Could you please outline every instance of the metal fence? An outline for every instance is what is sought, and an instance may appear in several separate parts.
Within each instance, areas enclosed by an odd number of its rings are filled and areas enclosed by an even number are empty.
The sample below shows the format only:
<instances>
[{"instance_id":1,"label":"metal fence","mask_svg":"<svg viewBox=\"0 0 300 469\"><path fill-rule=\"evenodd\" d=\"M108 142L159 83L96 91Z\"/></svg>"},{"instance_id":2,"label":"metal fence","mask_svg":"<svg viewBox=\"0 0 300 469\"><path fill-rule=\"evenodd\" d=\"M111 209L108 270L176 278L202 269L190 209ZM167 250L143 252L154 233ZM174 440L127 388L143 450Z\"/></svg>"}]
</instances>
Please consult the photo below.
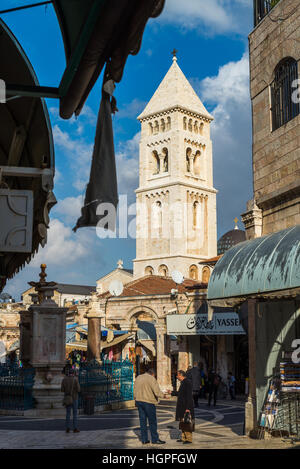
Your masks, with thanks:
<instances>
[{"instance_id":1,"label":"metal fence","mask_svg":"<svg viewBox=\"0 0 300 469\"><path fill-rule=\"evenodd\" d=\"M104 361L101 365L97 362L91 362L82 364L79 370L79 380L81 391L79 395L79 408L84 408L87 400L89 399L93 400L93 404L97 406L119 402L129 401L133 399L133 364L129 361L126 360L121 362Z\"/></svg>"},{"instance_id":2,"label":"metal fence","mask_svg":"<svg viewBox=\"0 0 300 469\"><path fill-rule=\"evenodd\" d=\"M279 1L280 0L254 0L254 26L257 26L262 19L266 16Z\"/></svg>"},{"instance_id":3,"label":"metal fence","mask_svg":"<svg viewBox=\"0 0 300 469\"><path fill-rule=\"evenodd\" d=\"M27 369L21 368L16 365L10 365L0 364L0 409L9 410L15 410L22 411L31 409L34 407L33 388L35 372L34 368Z\"/></svg>"}]
</instances>

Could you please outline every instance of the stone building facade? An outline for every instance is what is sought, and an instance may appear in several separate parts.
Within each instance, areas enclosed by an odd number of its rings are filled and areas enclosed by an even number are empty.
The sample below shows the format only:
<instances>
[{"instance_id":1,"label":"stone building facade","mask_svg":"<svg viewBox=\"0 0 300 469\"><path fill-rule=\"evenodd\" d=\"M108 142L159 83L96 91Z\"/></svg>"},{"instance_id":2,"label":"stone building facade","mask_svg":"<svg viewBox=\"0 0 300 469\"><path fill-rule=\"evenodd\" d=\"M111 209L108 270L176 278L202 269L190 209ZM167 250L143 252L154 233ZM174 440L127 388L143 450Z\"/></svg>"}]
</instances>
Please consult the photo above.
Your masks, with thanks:
<instances>
[{"instance_id":1,"label":"stone building facade","mask_svg":"<svg viewBox=\"0 0 300 469\"><path fill-rule=\"evenodd\" d=\"M155 275L150 275L134 280L126 285L121 295L113 298L108 292L98 296L96 307L101 317L101 325L113 330L117 329L134 333L132 339L122 343L122 359L128 357L136 364L137 347L143 348L151 359L151 365L155 368L158 382L162 390L167 391L172 390L172 358L172 349L176 354L176 369L187 369L192 362L191 352L187 338L182 336L180 343L171 343L171 338L167 333L166 318L168 314L185 314L190 303L189 313L195 313L206 299L206 288L196 292L190 292L185 288L197 284L192 280L185 280L183 284L176 286L172 279ZM137 333L143 330L148 331L152 329L154 334L150 332L143 338L139 338ZM171 290L178 288L178 294L172 295Z\"/></svg>"},{"instance_id":2,"label":"stone building facade","mask_svg":"<svg viewBox=\"0 0 300 469\"><path fill-rule=\"evenodd\" d=\"M134 262L134 279L150 274L169 276L173 270L180 270L185 278L201 279L198 262L215 256L217 243L216 234L216 191L213 186L212 145L210 137L210 124L213 119L202 103L179 67L175 56L172 65L160 85L142 113L138 118L141 124L139 187L136 191L137 208L136 231L136 258Z\"/></svg>"},{"instance_id":3,"label":"stone building facade","mask_svg":"<svg viewBox=\"0 0 300 469\"><path fill-rule=\"evenodd\" d=\"M299 98L297 77L300 77L300 50L299 43L300 17L299 0L281 0L257 25L249 37L250 61L250 87L252 104L253 126L253 175L254 197L247 205L247 211L243 215L243 221L245 225L248 239L257 237L293 226L300 223L300 129ZM297 102L291 100L292 94Z\"/></svg>"}]
</instances>

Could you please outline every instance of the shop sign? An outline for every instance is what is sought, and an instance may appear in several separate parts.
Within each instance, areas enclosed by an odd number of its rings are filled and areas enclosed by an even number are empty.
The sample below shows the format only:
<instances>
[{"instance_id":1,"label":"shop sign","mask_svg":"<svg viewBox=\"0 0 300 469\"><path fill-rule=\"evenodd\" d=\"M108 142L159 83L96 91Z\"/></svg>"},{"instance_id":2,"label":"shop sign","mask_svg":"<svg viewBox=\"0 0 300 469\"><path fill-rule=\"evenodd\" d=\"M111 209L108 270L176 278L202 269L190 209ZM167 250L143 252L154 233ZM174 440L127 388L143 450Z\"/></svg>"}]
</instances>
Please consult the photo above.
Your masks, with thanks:
<instances>
[{"instance_id":1,"label":"shop sign","mask_svg":"<svg viewBox=\"0 0 300 469\"><path fill-rule=\"evenodd\" d=\"M238 314L234 312L230 312L226 313L214 313L212 321L208 321L207 314L191 314L167 315L167 334L172 335L241 335L245 333Z\"/></svg>"}]
</instances>

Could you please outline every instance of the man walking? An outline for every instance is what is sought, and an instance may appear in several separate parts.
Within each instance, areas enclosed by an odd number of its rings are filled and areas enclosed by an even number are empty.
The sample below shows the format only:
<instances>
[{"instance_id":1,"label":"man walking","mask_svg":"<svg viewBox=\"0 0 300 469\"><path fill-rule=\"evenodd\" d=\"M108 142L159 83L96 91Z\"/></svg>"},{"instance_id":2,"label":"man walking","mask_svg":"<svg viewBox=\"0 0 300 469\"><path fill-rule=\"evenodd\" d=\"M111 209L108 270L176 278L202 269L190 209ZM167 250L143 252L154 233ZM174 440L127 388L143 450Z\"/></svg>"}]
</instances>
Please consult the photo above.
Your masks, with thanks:
<instances>
[{"instance_id":1,"label":"man walking","mask_svg":"<svg viewBox=\"0 0 300 469\"><path fill-rule=\"evenodd\" d=\"M69 433L70 431L70 425L71 409L73 412L73 432L78 433L80 432L78 428L77 420L78 404L78 394L80 391L80 386L77 378L75 375L75 370L70 367L66 367L66 376L63 378L61 386L61 391L64 392L64 401L66 408L66 432Z\"/></svg>"},{"instance_id":2,"label":"man walking","mask_svg":"<svg viewBox=\"0 0 300 469\"><path fill-rule=\"evenodd\" d=\"M208 405L209 407L211 405L212 395L214 399L214 406L216 406L218 389L221 381L221 378L219 374L217 374L213 369L209 371L208 378L208 391L209 395L208 400Z\"/></svg>"},{"instance_id":3,"label":"man walking","mask_svg":"<svg viewBox=\"0 0 300 469\"><path fill-rule=\"evenodd\" d=\"M232 372L229 372L228 375L228 381L229 391L231 398L231 400L235 400L235 381L236 381L234 376L233 376Z\"/></svg>"},{"instance_id":4,"label":"man walking","mask_svg":"<svg viewBox=\"0 0 300 469\"><path fill-rule=\"evenodd\" d=\"M198 366L198 362L194 362L193 368L187 371L187 378L191 380L192 384L192 391L194 403L194 407L198 407L198 401L200 392L201 384L201 372Z\"/></svg>"},{"instance_id":5,"label":"man walking","mask_svg":"<svg viewBox=\"0 0 300 469\"><path fill-rule=\"evenodd\" d=\"M160 440L157 430L156 406L163 395L155 378L153 369L149 369L146 373L140 375L136 378L134 386L134 397L139 414L142 444L149 444L148 436L147 421L149 422L150 431L152 444L164 444L165 441Z\"/></svg>"},{"instance_id":6,"label":"man walking","mask_svg":"<svg viewBox=\"0 0 300 469\"><path fill-rule=\"evenodd\" d=\"M191 380L187 378L186 373L182 370L177 371L177 377L181 384L179 390L176 409L176 420L180 422L179 427L182 431L181 439L177 440L179 442L183 442L183 444L192 444L192 432L194 428L194 410L192 390L192 385ZM190 413L191 420L191 424L184 423L184 417L187 411Z\"/></svg>"}]
</instances>

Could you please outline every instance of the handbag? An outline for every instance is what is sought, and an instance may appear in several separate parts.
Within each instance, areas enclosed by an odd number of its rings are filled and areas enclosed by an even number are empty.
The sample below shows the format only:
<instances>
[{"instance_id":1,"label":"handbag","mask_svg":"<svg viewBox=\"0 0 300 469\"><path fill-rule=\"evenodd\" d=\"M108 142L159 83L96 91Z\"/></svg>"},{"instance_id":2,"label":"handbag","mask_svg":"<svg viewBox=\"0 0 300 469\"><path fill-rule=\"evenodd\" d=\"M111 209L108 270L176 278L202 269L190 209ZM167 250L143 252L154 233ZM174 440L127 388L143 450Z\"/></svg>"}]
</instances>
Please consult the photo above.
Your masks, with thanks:
<instances>
[{"instance_id":1,"label":"handbag","mask_svg":"<svg viewBox=\"0 0 300 469\"><path fill-rule=\"evenodd\" d=\"M73 387L75 379L73 377L71 390L70 394L65 394L64 398L63 399L63 406L69 406L73 404L73 397L72 395L73 391Z\"/></svg>"},{"instance_id":2,"label":"handbag","mask_svg":"<svg viewBox=\"0 0 300 469\"><path fill-rule=\"evenodd\" d=\"M184 432L189 432L189 433L193 432L195 428L195 424L191 416L191 415L190 411L186 411L183 418L179 423L179 429L180 429Z\"/></svg>"}]
</instances>

